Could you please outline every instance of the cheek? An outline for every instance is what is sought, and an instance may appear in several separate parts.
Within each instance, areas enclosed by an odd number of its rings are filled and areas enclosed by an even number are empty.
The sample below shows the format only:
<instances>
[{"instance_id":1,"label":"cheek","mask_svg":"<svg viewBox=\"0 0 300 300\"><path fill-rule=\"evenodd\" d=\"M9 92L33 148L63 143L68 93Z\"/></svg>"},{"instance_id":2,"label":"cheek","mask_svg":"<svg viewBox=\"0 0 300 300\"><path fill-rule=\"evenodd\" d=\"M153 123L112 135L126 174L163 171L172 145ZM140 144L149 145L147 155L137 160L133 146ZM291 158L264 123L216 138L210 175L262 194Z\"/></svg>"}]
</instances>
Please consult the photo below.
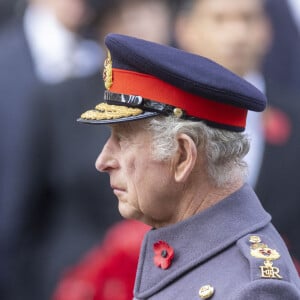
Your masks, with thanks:
<instances>
[{"instance_id":1,"label":"cheek","mask_svg":"<svg viewBox=\"0 0 300 300\"><path fill-rule=\"evenodd\" d=\"M139 203L140 211L146 216L150 219L158 221L164 221L169 220L176 209L176 189L171 177L161 172L155 175L151 176L151 174L145 178L145 186L140 192Z\"/></svg>"},{"instance_id":2,"label":"cheek","mask_svg":"<svg viewBox=\"0 0 300 300\"><path fill-rule=\"evenodd\" d=\"M144 179L146 172L147 174L146 168L145 168L135 158L130 158L126 160L126 164L125 171L123 174L124 177L127 182L127 187L130 194L133 198L131 198L132 200L136 197L135 201L138 201L140 190L143 190L145 184Z\"/></svg>"},{"instance_id":3,"label":"cheek","mask_svg":"<svg viewBox=\"0 0 300 300\"><path fill-rule=\"evenodd\" d=\"M141 170L141 169L137 168L137 162L133 159L129 160L128 161L126 167L126 177L129 182L132 182L132 184L138 184L139 179L140 181L141 174L140 176Z\"/></svg>"},{"instance_id":4,"label":"cheek","mask_svg":"<svg viewBox=\"0 0 300 300\"><path fill-rule=\"evenodd\" d=\"M167 166L163 166L158 164L153 164L149 166L141 169L140 172L137 172L136 183L136 188L139 198L142 202L147 202L148 205L154 203L157 201L161 201L162 197L164 200L166 196L170 191L171 186L172 182L172 176L170 170Z\"/></svg>"}]
</instances>

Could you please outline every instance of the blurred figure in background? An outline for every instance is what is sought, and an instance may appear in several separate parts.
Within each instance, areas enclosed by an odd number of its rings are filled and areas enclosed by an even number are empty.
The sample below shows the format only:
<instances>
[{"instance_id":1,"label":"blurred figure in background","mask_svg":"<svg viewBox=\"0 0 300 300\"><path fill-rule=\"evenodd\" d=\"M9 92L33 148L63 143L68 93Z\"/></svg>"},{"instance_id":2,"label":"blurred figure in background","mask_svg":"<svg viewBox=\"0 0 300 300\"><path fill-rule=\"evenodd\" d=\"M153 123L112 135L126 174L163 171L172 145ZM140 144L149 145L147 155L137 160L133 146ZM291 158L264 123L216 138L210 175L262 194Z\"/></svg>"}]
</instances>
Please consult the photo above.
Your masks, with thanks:
<instances>
[{"instance_id":1,"label":"blurred figure in background","mask_svg":"<svg viewBox=\"0 0 300 300\"><path fill-rule=\"evenodd\" d=\"M67 0L63 1L57 0L30 0L25 12L24 19L24 26L25 34L33 58L35 71L39 79L47 83L57 83L63 80L74 77L82 77L87 76L95 72L99 69L101 60L100 50L95 41L84 39L80 34L83 29L90 21L93 15L92 7L89 4L89 0Z\"/></svg>"},{"instance_id":2,"label":"blurred figure in background","mask_svg":"<svg viewBox=\"0 0 300 300\"><path fill-rule=\"evenodd\" d=\"M96 247L89 252L76 267L66 272L64 279L58 287L53 297L53 300L83 300L87 299L94 300L131 300L133 296L133 289L138 260L141 245L144 235L151 227L134 220L123 220L110 228L100 246Z\"/></svg>"},{"instance_id":3,"label":"blurred figure in background","mask_svg":"<svg viewBox=\"0 0 300 300\"><path fill-rule=\"evenodd\" d=\"M163 44L167 44L171 43L173 20L173 2L170 0L147 0L110 0L98 10L97 18L96 16L95 21L96 33L99 42L102 46L104 36L108 33L111 32L130 35L134 36L138 38L143 38L155 42Z\"/></svg>"},{"instance_id":4,"label":"blurred figure in background","mask_svg":"<svg viewBox=\"0 0 300 300\"><path fill-rule=\"evenodd\" d=\"M299 259L300 255L299 230L298 206L300 192L298 183L300 162L298 158L300 123L299 125L300 102L291 95L292 91L284 89L284 78L276 83L263 72L264 62L271 48L273 37L273 31L268 13L271 6L276 4L276 0L267 1L259 0L194 0L192 1L184 1L180 7L176 24L175 38L179 46L184 49L213 59L249 81L267 95L269 102L269 107L263 115L248 114L247 125L246 129L252 140L250 151L246 159L249 165L249 176L248 181L256 190L263 204L273 217L273 222L280 232L287 240L294 259ZM276 27L280 26L280 22L290 22L277 10ZM285 66L280 59L269 62L281 65L281 77L285 76ZM287 2L279 0L277 4L284 7ZM287 51L295 51L291 43ZM286 38L290 40L290 36L286 32ZM282 14L287 11L283 9Z\"/></svg>"},{"instance_id":5,"label":"blurred figure in background","mask_svg":"<svg viewBox=\"0 0 300 300\"><path fill-rule=\"evenodd\" d=\"M286 91L290 90L298 93L300 87L299 83L300 69L300 58L299 54L300 50L300 2L297 0L269 0L266 5L268 14L272 23L274 35L272 46L266 57L264 64L264 72L269 81L274 85L279 86Z\"/></svg>"},{"instance_id":6,"label":"blurred figure in background","mask_svg":"<svg viewBox=\"0 0 300 300\"><path fill-rule=\"evenodd\" d=\"M87 76L90 72L95 73L99 65L99 47L94 43L98 53L93 56L94 51L83 51L82 47L84 40L79 33L84 26L89 22L90 17L89 0L63 1L38 0L29 2L24 15L12 20L0 29L0 54L1 136L2 140L0 151L1 162L0 183L0 298L6 300L45 299L37 292L41 286L33 280L40 278L43 266L36 277L35 270L35 258L43 238L49 235L47 222L51 214L52 202L56 195L52 190L50 176L47 171L50 167L51 147L50 122L50 116L42 99L34 99L35 92L42 84L58 82L74 76ZM72 52L77 53L77 60L73 60ZM64 61L68 66L64 67Z\"/></svg>"},{"instance_id":7,"label":"blurred figure in background","mask_svg":"<svg viewBox=\"0 0 300 300\"><path fill-rule=\"evenodd\" d=\"M175 37L179 47L183 49L209 58L228 68L233 72L243 77L263 92L268 93L268 88L261 72L262 61L270 45L271 39L271 30L270 25L264 10L263 0L191 0L189 1L182 1L179 10L176 24ZM249 166L249 173L248 182L254 187L257 180L263 155L264 143L262 120L262 115L249 112L248 115L246 132L250 135L252 143L250 151L246 157L246 160Z\"/></svg>"},{"instance_id":8,"label":"blurred figure in background","mask_svg":"<svg viewBox=\"0 0 300 300\"><path fill-rule=\"evenodd\" d=\"M297 0L270 0L266 2L267 6L267 11L273 24L273 41L272 46L266 57L264 65L264 73L269 83L273 87L269 96L271 107L265 116L265 139L266 143L264 159L260 176L256 190L273 217L273 221L277 226L286 240L294 257L300 260L300 241L299 236L300 226L299 211L300 207L299 203L300 187L298 178L300 177L300 158L299 154L300 148L300 103L299 99L300 57L300 2Z\"/></svg>"},{"instance_id":9,"label":"blurred figure in background","mask_svg":"<svg viewBox=\"0 0 300 300\"><path fill-rule=\"evenodd\" d=\"M1 26L12 19L15 16L18 4L21 1L17 0L1 0L0 3L0 26Z\"/></svg>"}]
</instances>

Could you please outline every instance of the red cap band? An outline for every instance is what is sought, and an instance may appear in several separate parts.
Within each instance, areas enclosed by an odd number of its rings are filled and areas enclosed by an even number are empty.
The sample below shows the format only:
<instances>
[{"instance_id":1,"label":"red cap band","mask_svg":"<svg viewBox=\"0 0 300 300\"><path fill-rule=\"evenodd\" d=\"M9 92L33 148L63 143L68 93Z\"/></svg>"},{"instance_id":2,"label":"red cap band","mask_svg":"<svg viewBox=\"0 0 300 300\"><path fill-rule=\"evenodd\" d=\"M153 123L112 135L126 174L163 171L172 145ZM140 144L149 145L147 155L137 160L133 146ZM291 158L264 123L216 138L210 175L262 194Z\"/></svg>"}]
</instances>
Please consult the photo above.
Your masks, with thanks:
<instances>
[{"instance_id":1,"label":"red cap band","mask_svg":"<svg viewBox=\"0 0 300 300\"><path fill-rule=\"evenodd\" d=\"M222 103L204 98L200 96L192 94L163 81L153 76L132 71L113 68L113 83L109 91L115 93L119 93L139 96L183 109L187 115L204 120L235 127L245 128L247 114L247 110L228 104Z\"/></svg>"}]
</instances>

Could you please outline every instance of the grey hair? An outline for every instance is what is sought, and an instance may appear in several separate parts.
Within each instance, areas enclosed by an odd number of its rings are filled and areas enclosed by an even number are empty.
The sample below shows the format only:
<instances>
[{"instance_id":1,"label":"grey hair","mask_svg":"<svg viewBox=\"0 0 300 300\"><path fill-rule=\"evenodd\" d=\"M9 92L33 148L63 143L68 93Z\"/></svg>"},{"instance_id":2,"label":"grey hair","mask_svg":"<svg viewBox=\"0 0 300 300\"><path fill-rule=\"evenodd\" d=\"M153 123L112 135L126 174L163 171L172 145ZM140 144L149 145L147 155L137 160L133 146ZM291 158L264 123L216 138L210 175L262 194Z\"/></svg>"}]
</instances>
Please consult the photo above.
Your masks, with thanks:
<instances>
[{"instance_id":1,"label":"grey hair","mask_svg":"<svg viewBox=\"0 0 300 300\"><path fill-rule=\"evenodd\" d=\"M177 139L176 138L179 134L184 133L188 135L194 142L200 155L205 155L207 163L207 171L210 177L214 181L217 186L222 186L241 178L244 179L247 173L247 164L243 159L248 152L250 147L250 142L246 134L218 129L207 126L204 122L198 122L182 120L172 116L170 117L158 117L151 119L147 122L147 128L152 133L153 139L152 151L154 159L159 160L169 160L175 153L178 147Z\"/></svg>"}]
</instances>

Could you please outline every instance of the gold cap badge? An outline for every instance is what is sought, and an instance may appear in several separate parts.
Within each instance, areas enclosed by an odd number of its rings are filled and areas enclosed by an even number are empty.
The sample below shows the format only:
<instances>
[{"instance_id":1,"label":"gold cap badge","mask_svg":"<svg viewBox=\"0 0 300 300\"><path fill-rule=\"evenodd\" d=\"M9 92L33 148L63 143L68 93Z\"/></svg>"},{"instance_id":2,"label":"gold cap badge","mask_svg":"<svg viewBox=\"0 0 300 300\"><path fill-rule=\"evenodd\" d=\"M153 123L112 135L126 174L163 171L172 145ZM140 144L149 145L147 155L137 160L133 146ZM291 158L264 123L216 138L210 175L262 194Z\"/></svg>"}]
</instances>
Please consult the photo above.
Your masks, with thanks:
<instances>
[{"instance_id":1,"label":"gold cap badge","mask_svg":"<svg viewBox=\"0 0 300 300\"><path fill-rule=\"evenodd\" d=\"M104 62L103 78L105 87L108 91L109 90L113 83L112 68L112 61L110 51L108 51L107 56L107 57Z\"/></svg>"}]
</instances>

